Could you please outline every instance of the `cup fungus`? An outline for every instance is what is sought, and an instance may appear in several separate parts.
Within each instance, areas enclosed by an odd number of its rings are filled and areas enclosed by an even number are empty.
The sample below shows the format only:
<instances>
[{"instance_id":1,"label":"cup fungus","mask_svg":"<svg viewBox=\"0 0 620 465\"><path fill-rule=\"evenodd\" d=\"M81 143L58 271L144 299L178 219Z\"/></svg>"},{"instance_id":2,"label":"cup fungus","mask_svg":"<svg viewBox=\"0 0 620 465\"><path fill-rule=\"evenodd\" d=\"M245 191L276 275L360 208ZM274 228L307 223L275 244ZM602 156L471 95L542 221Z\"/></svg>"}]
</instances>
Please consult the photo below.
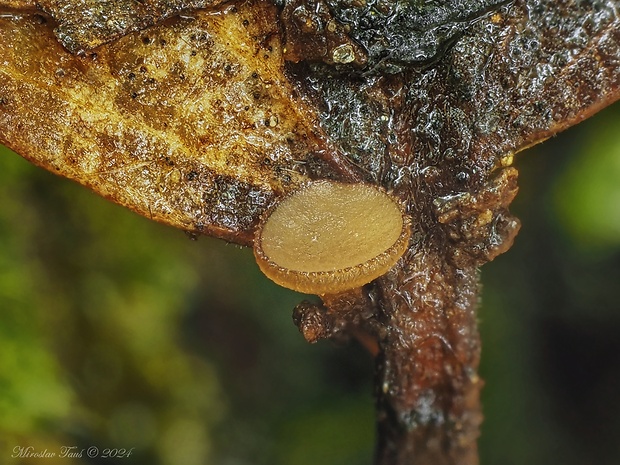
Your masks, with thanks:
<instances>
[{"instance_id":1,"label":"cup fungus","mask_svg":"<svg viewBox=\"0 0 620 465\"><path fill-rule=\"evenodd\" d=\"M271 279L282 286L301 292L321 295L338 293L359 287L386 273L397 261L406 250L410 233L410 224L399 204L394 198L375 186L360 183L352 184L330 181L318 181L307 184L277 204L260 223L254 244L254 252L260 269Z\"/></svg>"}]
</instances>

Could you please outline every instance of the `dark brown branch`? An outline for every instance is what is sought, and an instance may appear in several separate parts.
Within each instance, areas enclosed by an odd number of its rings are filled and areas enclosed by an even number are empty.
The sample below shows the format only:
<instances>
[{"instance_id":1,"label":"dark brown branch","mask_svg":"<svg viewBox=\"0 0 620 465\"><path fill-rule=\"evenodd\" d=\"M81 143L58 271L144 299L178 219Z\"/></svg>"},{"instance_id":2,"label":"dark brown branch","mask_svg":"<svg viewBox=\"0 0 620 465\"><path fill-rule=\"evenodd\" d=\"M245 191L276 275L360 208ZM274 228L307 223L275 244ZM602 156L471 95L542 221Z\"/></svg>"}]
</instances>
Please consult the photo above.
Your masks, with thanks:
<instances>
[{"instance_id":1,"label":"dark brown branch","mask_svg":"<svg viewBox=\"0 0 620 465\"><path fill-rule=\"evenodd\" d=\"M474 465L478 463L476 440L482 417L478 398L482 383L477 372L481 352L475 313L478 295L478 267L510 248L520 224L507 210L517 191L517 170L511 167L514 152L571 125L618 98L620 81L620 20L614 14L618 6L610 0L590 3L560 2L541 7L523 0L501 10L472 29L436 66L404 75L347 80L340 77L322 79L310 95L324 99L322 121L328 135L346 149L346 154L376 181L404 199L415 229L408 253L391 273L378 280L371 295L374 305L371 323L365 322L379 342L376 381L378 417L377 465ZM567 44L558 30L588 33L588 42ZM337 304L326 313L345 315L345 331L354 326Z\"/></svg>"}]
</instances>

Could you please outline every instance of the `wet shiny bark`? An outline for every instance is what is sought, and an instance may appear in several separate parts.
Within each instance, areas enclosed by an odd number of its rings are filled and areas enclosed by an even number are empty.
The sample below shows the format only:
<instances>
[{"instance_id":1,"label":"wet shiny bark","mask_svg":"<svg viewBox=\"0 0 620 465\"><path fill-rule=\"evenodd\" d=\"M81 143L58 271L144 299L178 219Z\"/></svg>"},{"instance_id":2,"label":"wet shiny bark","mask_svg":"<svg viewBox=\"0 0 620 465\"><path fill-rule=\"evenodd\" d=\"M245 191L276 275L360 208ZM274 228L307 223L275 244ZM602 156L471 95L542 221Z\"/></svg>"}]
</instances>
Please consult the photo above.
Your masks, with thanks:
<instances>
[{"instance_id":1,"label":"wet shiny bark","mask_svg":"<svg viewBox=\"0 0 620 465\"><path fill-rule=\"evenodd\" d=\"M348 332L359 337L376 353L376 384L378 435L377 463L383 465L428 464L478 464L476 441L482 419L478 396L483 383L477 374L481 351L475 312L479 296L478 267L509 249L519 229L519 222L507 210L517 191L517 171L512 166L514 153L584 118L618 96L620 44L615 2L605 2L579 7L570 2L554 5L519 1L502 8L475 26L435 65L402 74L343 79L342 75L318 78L323 64L294 68L297 77L322 113L322 125L333 140L339 140L349 163L357 169L356 178L379 183L406 201L414 229L409 251L396 268L365 290L367 298L325 299L326 310L297 309L296 320L307 338ZM577 44L578 34L589 34L589 47L580 48ZM347 308L364 307L365 321ZM367 334L372 334L378 345L369 344ZM557 31L573 31L568 39Z\"/></svg>"}]
</instances>

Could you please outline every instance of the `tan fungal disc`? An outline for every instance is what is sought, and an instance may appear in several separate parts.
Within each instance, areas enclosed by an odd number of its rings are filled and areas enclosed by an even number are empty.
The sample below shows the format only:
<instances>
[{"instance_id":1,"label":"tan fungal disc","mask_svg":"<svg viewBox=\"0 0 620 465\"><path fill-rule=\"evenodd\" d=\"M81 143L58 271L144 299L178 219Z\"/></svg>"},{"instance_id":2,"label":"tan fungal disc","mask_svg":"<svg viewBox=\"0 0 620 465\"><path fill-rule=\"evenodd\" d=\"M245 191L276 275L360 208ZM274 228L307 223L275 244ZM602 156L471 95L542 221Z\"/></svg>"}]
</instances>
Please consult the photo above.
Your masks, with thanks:
<instances>
[{"instance_id":1,"label":"tan fungal disc","mask_svg":"<svg viewBox=\"0 0 620 465\"><path fill-rule=\"evenodd\" d=\"M347 184L330 181L318 181L305 186L280 202L260 225L254 245L254 251L260 269L271 279L282 286L306 293L323 294L334 294L361 286L386 273L402 255L406 249L410 233L409 223L398 204L391 196L374 186L363 184Z\"/></svg>"}]
</instances>

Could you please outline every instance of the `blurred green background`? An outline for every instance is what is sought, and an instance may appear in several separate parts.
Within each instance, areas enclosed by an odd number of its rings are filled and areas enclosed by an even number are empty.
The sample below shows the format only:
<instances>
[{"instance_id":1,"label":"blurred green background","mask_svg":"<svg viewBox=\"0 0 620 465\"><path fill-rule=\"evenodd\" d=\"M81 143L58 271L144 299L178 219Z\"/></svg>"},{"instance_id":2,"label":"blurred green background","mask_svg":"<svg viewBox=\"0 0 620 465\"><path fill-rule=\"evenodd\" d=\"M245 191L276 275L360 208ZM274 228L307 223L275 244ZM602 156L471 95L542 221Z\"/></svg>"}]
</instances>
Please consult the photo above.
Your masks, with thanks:
<instances>
[{"instance_id":1,"label":"blurred green background","mask_svg":"<svg viewBox=\"0 0 620 465\"><path fill-rule=\"evenodd\" d=\"M250 251L205 237L193 242L182 232L158 225L101 199L82 187L34 167L6 149L0 149L0 464L96 464L125 463L151 465L371 465L373 441L372 361L358 345L306 344L291 322L291 310L303 297L271 284L257 269ZM616 105L557 137L518 156L521 191L511 210L524 222L513 249L482 269L484 285L480 318L483 343L482 375L487 383L483 393L485 421L480 442L482 465L620 464L620 106ZM97 447L99 458L11 458L18 446L58 452L62 446ZM130 450L130 458L101 459L105 448Z\"/></svg>"}]
</instances>

